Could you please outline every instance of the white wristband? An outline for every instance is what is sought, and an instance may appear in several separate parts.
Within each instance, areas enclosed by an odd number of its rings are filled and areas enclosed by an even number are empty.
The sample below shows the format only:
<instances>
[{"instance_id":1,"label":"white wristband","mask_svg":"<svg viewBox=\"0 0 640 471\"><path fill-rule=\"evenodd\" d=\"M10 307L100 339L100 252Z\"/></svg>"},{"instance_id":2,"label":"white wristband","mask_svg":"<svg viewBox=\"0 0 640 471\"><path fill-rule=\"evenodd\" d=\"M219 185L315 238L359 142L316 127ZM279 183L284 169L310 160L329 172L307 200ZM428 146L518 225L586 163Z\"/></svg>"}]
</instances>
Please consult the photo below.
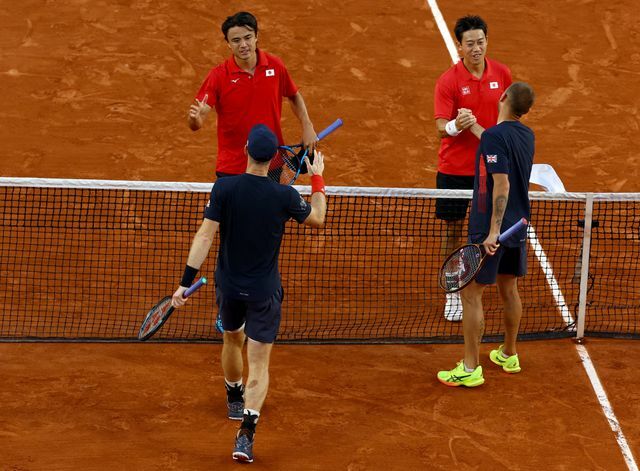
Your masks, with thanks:
<instances>
[{"instance_id":1,"label":"white wristband","mask_svg":"<svg viewBox=\"0 0 640 471\"><path fill-rule=\"evenodd\" d=\"M460 132L457 128L456 125L456 121L455 119L448 122L447 123L445 127L445 131L449 136L454 137L460 134Z\"/></svg>"}]
</instances>

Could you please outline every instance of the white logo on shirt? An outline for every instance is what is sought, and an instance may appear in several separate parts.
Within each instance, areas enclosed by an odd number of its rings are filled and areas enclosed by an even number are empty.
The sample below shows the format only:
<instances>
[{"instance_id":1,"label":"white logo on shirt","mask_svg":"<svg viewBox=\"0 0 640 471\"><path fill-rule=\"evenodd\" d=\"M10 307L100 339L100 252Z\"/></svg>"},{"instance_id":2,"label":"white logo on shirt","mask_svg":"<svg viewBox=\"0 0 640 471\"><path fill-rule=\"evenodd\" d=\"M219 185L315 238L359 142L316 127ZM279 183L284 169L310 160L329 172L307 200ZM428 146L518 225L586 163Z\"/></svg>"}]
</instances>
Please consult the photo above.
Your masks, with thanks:
<instances>
[{"instance_id":1,"label":"white logo on shirt","mask_svg":"<svg viewBox=\"0 0 640 471\"><path fill-rule=\"evenodd\" d=\"M235 79L232 79L231 82L235 84L236 83L239 81L239 78Z\"/></svg>"},{"instance_id":2,"label":"white logo on shirt","mask_svg":"<svg viewBox=\"0 0 640 471\"><path fill-rule=\"evenodd\" d=\"M498 89L499 87L499 83L497 82L490 82L489 85L490 85L490 89Z\"/></svg>"},{"instance_id":3,"label":"white logo on shirt","mask_svg":"<svg viewBox=\"0 0 640 471\"><path fill-rule=\"evenodd\" d=\"M462 96L463 95L470 95L471 93L470 87L468 86L463 86L461 89Z\"/></svg>"},{"instance_id":4,"label":"white logo on shirt","mask_svg":"<svg viewBox=\"0 0 640 471\"><path fill-rule=\"evenodd\" d=\"M265 75L268 77L271 76L275 76L275 70L273 69L268 69L265 71Z\"/></svg>"}]
</instances>

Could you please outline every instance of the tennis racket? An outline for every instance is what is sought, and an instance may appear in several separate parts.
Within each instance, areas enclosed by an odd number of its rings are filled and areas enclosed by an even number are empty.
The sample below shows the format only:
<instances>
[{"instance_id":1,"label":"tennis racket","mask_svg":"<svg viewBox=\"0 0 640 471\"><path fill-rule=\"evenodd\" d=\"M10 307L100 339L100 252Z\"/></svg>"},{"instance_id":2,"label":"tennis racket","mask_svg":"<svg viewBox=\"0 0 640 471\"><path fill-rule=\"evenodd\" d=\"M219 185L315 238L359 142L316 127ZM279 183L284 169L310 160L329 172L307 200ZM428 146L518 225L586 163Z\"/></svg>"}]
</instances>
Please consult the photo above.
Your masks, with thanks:
<instances>
[{"instance_id":1,"label":"tennis racket","mask_svg":"<svg viewBox=\"0 0 640 471\"><path fill-rule=\"evenodd\" d=\"M453 293L461 290L473 281L481 268L487 254L481 244L467 244L456 249L447 257L439 271L439 286L448 293ZM528 221L524 217L497 237L499 242L504 241L520 230L528 225Z\"/></svg>"},{"instance_id":2,"label":"tennis racket","mask_svg":"<svg viewBox=\"0 0 640 471\"><path fill-rule=\"evenodd\" d=\"M308 155L309 149L304 147L302 143L297 145L287 146L279 146L277 155L271 161L268 173L269 178L284 185L292 185L301 173L307 173L306 160L313 162L313 156ZM339 128L343 123L342 119L338 119L318 134L318 140L321 140Z\"/></svg>"},{"instance_id":3,"label":"tennis racket","mask_svg":"<svg viewBox=\"0 0 640 471\"><path fill-rule=\"evenodd\" d=\"M174 308L171 304L172 296L166 296L155 305L147 314L138 333L138 340L145 341L155 334L167 320L173 312ZM186 298L195 292L200 288L207 283L207 279L202 277L184 292L183 297Z\"/></svg>"}]
</instances>

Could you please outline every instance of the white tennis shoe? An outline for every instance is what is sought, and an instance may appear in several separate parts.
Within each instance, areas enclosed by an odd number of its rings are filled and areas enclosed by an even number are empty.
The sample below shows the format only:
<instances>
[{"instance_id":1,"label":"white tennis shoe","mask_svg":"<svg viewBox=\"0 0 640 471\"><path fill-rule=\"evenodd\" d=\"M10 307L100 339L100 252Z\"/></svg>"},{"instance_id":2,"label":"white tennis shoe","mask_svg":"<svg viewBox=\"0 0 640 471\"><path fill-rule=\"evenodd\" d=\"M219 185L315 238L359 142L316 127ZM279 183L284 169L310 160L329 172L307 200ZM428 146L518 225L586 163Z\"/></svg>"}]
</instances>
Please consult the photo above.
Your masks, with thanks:
<instances>
[{"instance_id":1,"label":"white tennis shoe","mask_svg":"<svg viewBox=\"0 0 640 471\"><path fill-rule=\"evenodd\" d=\"M454 322L458 322L462 321L463 316L462 301L461 303L460 292L454 293L446 293L446 303L444 311L444 316L447 321Z\"/></svg>"}]
</instances>

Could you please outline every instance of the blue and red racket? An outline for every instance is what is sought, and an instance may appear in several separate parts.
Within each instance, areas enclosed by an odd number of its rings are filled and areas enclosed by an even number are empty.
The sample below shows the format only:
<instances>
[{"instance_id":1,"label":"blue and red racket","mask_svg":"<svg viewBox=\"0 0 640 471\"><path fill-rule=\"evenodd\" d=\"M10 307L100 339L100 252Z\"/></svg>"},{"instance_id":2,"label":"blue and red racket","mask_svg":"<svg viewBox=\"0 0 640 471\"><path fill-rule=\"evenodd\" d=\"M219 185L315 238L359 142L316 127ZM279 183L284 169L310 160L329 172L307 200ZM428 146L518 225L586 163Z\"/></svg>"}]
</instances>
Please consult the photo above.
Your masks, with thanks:
<instances>
[{"instance_id":1,"label":"blue and red racket","mask_svg":"<svg viewBox=\"0 0 640 471\"><path fill-rule=\"evenodd\" d=\"M292 185L297 179L300 174L307 173L306 161L312 161L313 156L308 155L309 149L302 144L288 146L280 146L276 155L271 162L268 173L269 178L284 185ZM338 119L329 126L316 135L320 141L343 125L342 119Z\"/></svg>"},{"instance_id":2,"label":"blue and red racket","mask_svg":"<svg viewBox=\"0 0 640 471\"><path fill-rule=\"evenodd\" d=\"M481 244L467 244L456 249L447 257L439 271L439 286L448 293L453 293L463 289L474 280L482 266L487 254ZM528 222L524 217L497 237L499 242L504 241L528 225Z\"/></svg>"}]
</instances>

